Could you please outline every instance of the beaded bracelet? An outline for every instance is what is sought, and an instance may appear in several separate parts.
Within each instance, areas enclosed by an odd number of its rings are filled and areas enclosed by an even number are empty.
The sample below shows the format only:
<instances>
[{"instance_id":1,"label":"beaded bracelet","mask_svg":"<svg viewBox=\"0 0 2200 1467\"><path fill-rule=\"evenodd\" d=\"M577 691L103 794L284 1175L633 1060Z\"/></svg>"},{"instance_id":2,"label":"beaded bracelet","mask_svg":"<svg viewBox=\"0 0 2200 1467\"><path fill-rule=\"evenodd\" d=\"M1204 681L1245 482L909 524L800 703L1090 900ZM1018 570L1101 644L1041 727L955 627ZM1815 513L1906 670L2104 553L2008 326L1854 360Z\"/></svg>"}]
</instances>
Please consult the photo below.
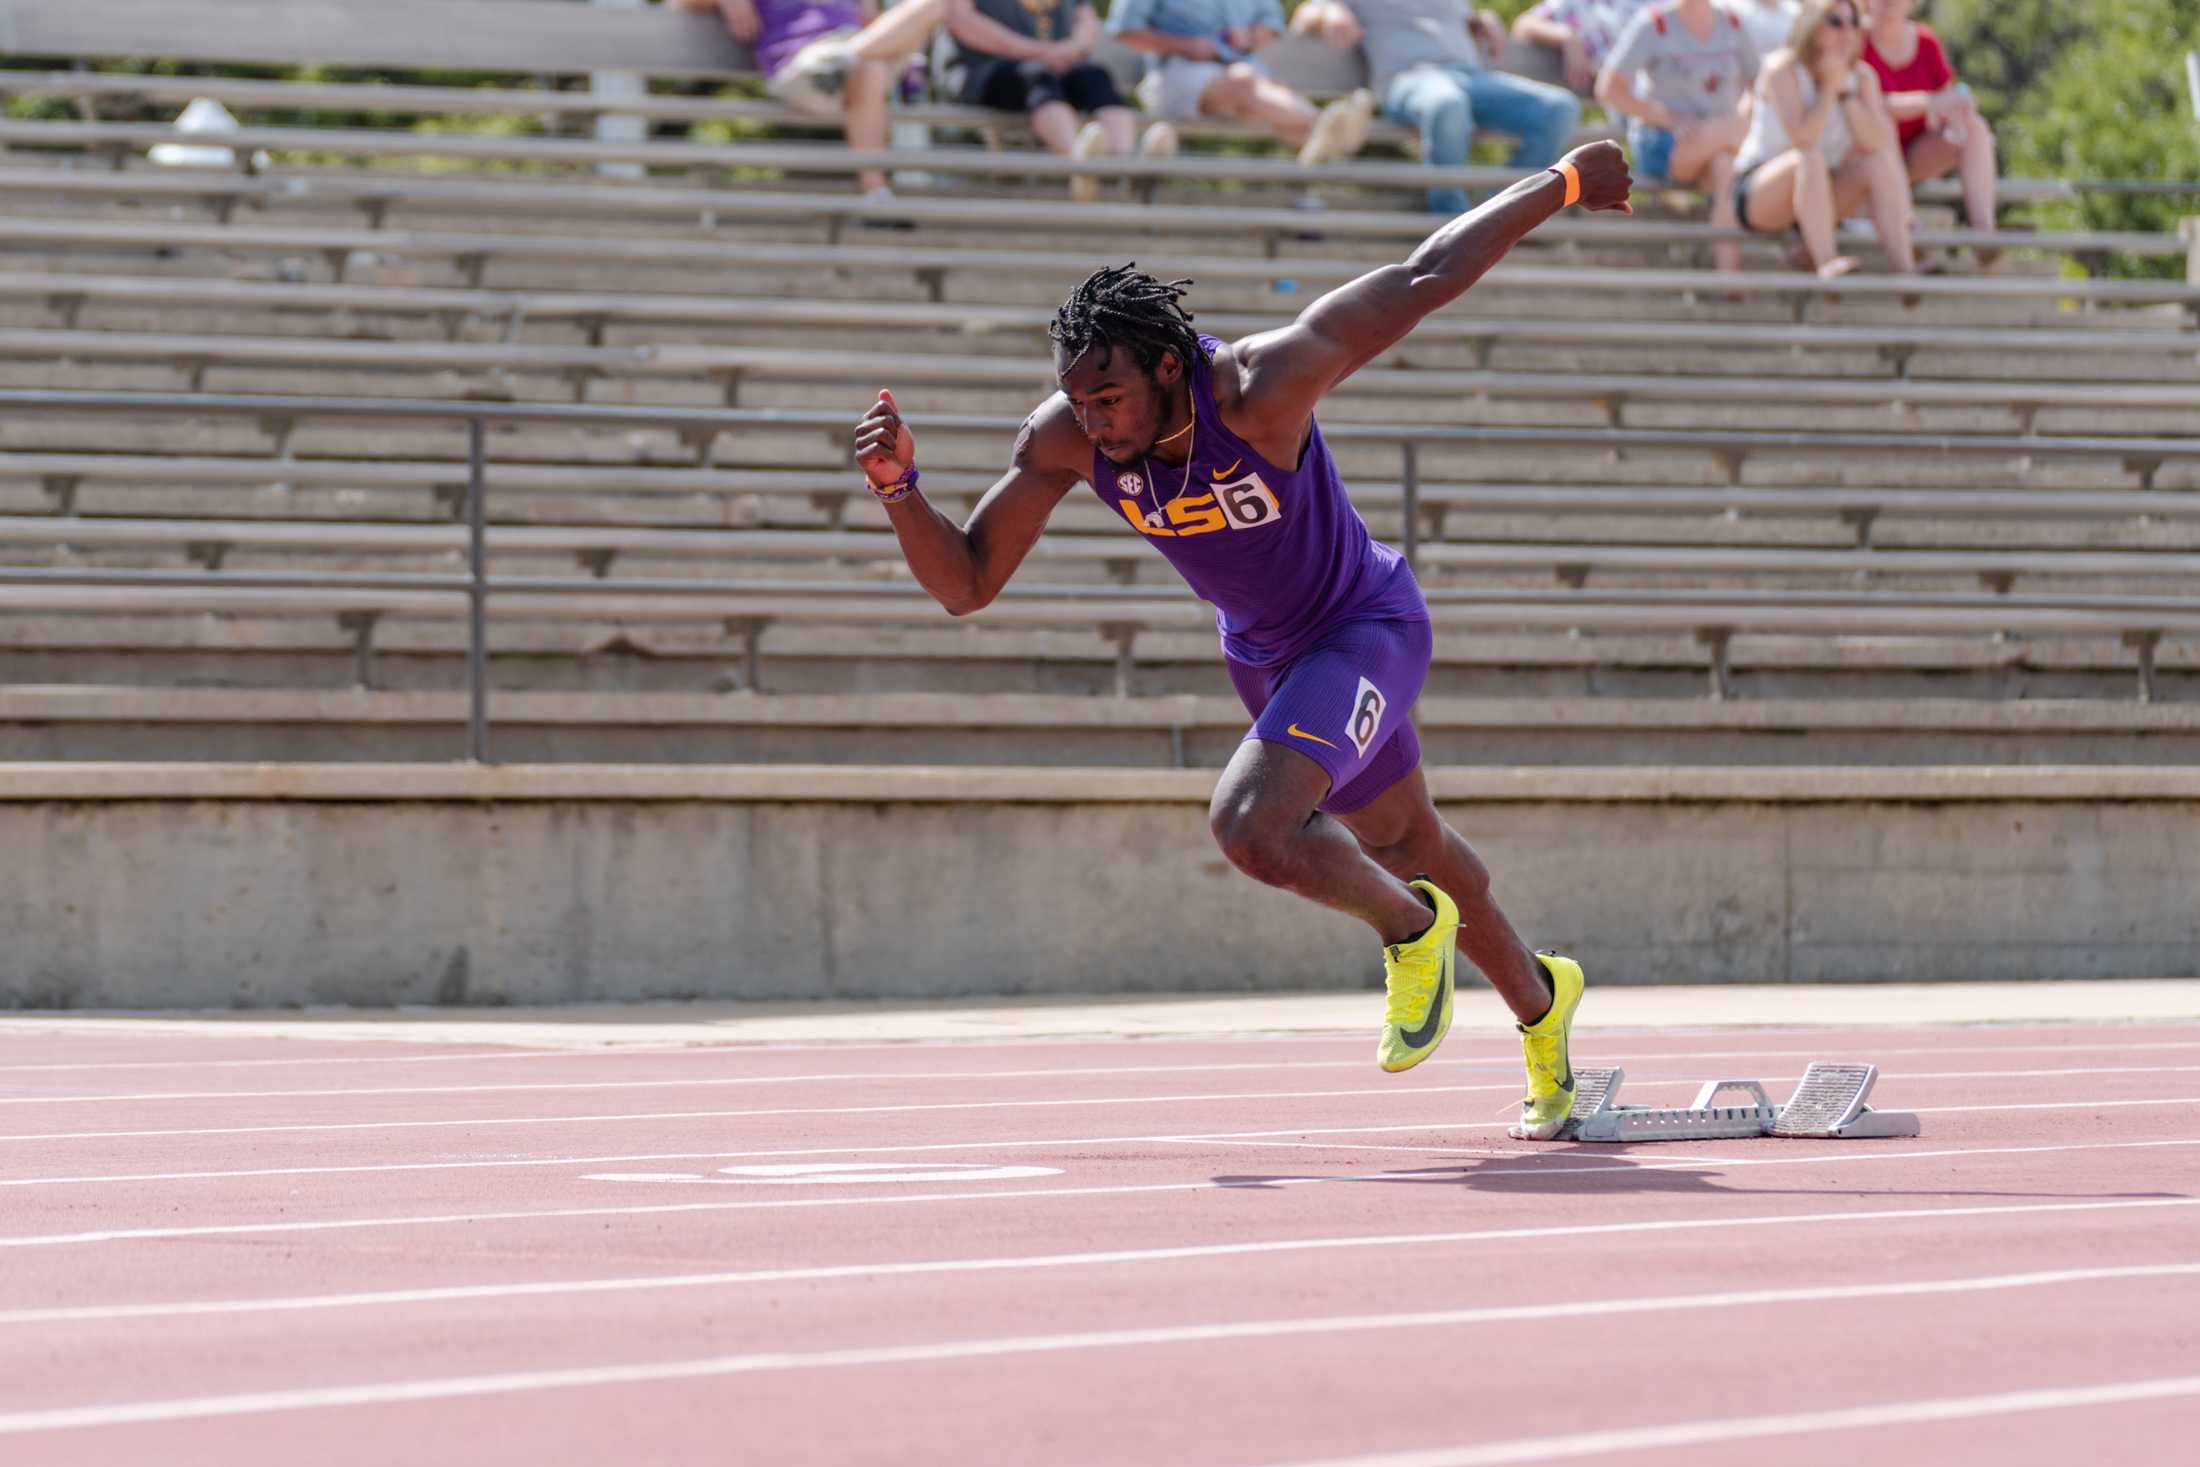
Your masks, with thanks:
<instances>
[{"instance_id":1,"label":"beaded bracelet","mask_svg":"<svg viewBox=\"0 0 2200 1467\"><path fill-rule=\"evenodd\" d=\"M899 502L917 491L919 476L916 466L912 465L892 484L882 487L867 479L866 481L879 503L888 505Z\"/></svg>"}]
</instances>

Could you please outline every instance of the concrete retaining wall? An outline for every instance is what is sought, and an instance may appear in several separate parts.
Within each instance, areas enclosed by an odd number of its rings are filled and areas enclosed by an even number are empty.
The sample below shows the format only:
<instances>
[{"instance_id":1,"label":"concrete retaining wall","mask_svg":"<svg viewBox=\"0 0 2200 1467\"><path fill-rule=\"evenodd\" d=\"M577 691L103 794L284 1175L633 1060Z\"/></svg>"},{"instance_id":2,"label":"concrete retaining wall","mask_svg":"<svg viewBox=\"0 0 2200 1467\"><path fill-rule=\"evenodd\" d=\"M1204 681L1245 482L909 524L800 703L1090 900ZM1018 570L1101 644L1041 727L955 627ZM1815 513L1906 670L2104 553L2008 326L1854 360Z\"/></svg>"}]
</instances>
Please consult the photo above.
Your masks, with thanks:
<instances>
[{"instance_id":1,"label":"concrete retaining wall","mask_svg":"<svg viewBox=\"0 0 2200 1467\"><path fill-rule=\"evenodd\" d=\"M9 939L0 967L0 1006L141 1008L324 1003L523 1003L691 996L758 998L1330 988L1374 981L1375 951L1355 923L1255 885L1225 866L1204 831L1208 775L1191 770L68 765L0 767L0 918ZM1579 954L1599 981L1794 981L2195 975L2200 972L2200 770L2128 769L1443 770L1432 779L1447 812L1497 870L1501 897L1529 940Z\"/></svg>"}]
</instances>

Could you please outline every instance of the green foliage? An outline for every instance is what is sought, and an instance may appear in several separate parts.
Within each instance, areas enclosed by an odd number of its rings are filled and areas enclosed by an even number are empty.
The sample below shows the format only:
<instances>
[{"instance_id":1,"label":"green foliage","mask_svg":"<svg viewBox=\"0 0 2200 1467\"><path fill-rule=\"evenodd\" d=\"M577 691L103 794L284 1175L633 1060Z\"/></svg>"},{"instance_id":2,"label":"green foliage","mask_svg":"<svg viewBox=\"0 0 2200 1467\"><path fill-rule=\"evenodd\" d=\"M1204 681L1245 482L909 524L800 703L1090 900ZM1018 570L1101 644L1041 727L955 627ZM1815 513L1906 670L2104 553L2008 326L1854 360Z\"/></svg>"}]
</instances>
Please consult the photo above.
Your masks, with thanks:
<instances>
[{"instance_id":1,"label":"green foliage","mask_svg":"<svg viewBox=\"0 0 2200 1467\"><path fill-rule=\"evenodd\" d=\"M2200 0L2117 0L2111 4L2062 6L2084 22L2074 30L2049 4L2026 0L1978 0L1977 9L1993 13L1991 26L2007 24L2007 13L2042 12L2039 35L2053 29L2060 44L2010 51L1997 43L1981 44L1978 53L1949 46L1960 72L1979 94L1987 116L1995 122L2005 171L2013 176L2162 181L2200 180L2200 124L2193 118L2183 69L2183 52L2200 43ZM2075 203L2044 206L2038 215L2043 226L2123 231L2171 231L2183 216L2200 214L2200 193L2165 197L2090 191ZM2183 262L2173 257L2138 258L2115 256L2085 262L2101 274L2171 276L2183 274ZM1975 68L1982 59L1995 67L1993 85L2020 83L2000 107L1989 103ZM1973 8L1946 2L1944 9Z\"/></svg>"},{"instance_id":2,"label":"green foliage","mask_svg":"<svg viewBox=\"0 0 2200 1467\"><path fill-rule=\"evenodd\" d=\"M2074 44L2099 24L2106 14L2122 9L2122 0L1934 0L1916 6L1916 17L1930 24L1942 40L1959 75L1971 87L1985 116L1996 120L2010 113L2046 72L2052 70Z\"/></svg>"}]
</instances>

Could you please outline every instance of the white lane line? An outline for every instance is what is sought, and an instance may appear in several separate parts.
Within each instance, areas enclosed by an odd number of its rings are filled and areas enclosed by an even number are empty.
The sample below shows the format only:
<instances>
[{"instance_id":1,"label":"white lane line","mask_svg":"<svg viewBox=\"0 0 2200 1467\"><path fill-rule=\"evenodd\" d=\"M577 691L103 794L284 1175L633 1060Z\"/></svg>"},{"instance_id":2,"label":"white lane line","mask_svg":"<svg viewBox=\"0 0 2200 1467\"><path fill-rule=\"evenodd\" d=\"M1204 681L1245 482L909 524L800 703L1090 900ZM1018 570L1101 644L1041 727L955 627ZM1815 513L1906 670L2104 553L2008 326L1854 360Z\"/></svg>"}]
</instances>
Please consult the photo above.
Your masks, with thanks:
<instances>
[{"instance_id":1,"label":"white lane line","mask_svg":"<svg viewBox=\"0 0 2200 1467\"><path fill-rule=\"evenodd\" d=\"M2145 1379L2086 1387L2057 1387L1964 1397L1947 1397L1871 1406L1654 1425L1434 1449L1295 1462L1289 1467L1494 1467L1754 1439L1963 1420L2048 1410L2107 1406L2200 1395L2200 1376Z\"/></svg>"},{"instance_id":2,"label":"white lane line","mask_svg":"<svg viewBox=\"0 0 2200 1467\"><path fill-rule=\"evenodd\" d=\"M503 1222L832 1207L913 1205L943 1202L1022 1200L1284 1188L1355 1182L1396 1182L1399 1174L1378 1172L1315 1176L1263 1177L1252 1180L1219 1180L1078 1187L1055 1187L934 1193L519 1210L250 1223L90 1230L71 1233L0 1236L0 1248L26 1248L201 1237L257 1236ZM2081 1206L2170 1205L2200 1204L2200 1197L2090 1203ZM1625 1232L1638 1225L1612 1225ZM1653 1229L1667 1224L1642 1224Z\"/></svg>"},{"instance_id":3,"label":"white lane line","mask_svg":"<svg viewBox=\"0 0 2200 1467\"><path fill-rule=\"evenodd\" d=\"M1375 1126L1038 1138L983 1139L936 1143L518 1157L470 1160L3 1178L0 1188L528 1168L567 1167L678 1161L740 1160L766 1157L885 1156L935 1152L1155 1144L1226 1145L1342 1151L1480 1155L1536 1167L1540 1175L1565 1158L1636 1169L1695 1166L1716 1167L1785 1164L1812 1161L1931 1156L2004 1154L2200 1145L2200 1138L2185 1138L1892 1152L1876 1147L1870 1152L1767 1157L1728 1157L1676 1152L1660 1145L1652 1162L1641 1148L1629 1147L1607 1152L1532 1150L1519 1146L1460 1146L1437 1142L1389 1145L1352 1141L1305 1141L1268 1138L1381 1134L1460 1129L1449 1117L1421 1122Z\"/></svg>"},{"instance_id":4,"label":"white lane line","mask_svg":"<svg viewBox=\"0 0 2200 1467\"><path fill-rule=\"evenodd\" d=\"M433 1128L587 1124L619 1122L697 1120L800 1115L859 1114L1218 1102L1223 1101L1316 1099L1338 1097L1400 1097L1516 1091L1518 1082L1492 1085L1391 1087L1352 1090L939 1103L862 1107L758 1109L578 1115L424 1119L42 1133L0 1135L0 1144L166 1137L381 1131ZM2200 1104L2200 1097L2149 1098L2032 1103L2009 1103L1903 1108L1923 1114L2010 1111L2086 1110ZM1642 1081L1640 1087L1697 1087L1698 1080ZM1487 1129L1490 1122L1445 1123L1449 1129Z\"/></svg>"},{"instance_id":5,"label":"white lane line","mask_svg":"<svg viewBox=\"0 0 2200 1467\"><path fill-rule=\"evenodd\" d=\"M542 1092L735 1087L800 1083L847 1083L915 1081L1057 1080L1067 1076L1179 1075L1291 1069L1365 1069L1371 1067L1364 1060L1134 1067L1060 1068L999 1071L923 1072L861 1072L782 1075L689 1077L603 1081L563 1081L439 1086L300 1089L238 1092L194 1091L99 1094L48 1094L0 1096L0 1105L68 1104L422 1096ZM1452 1067L1498 1069L1506 1062L1494 1059L1480 1063ZM2160 1072L2162 1067L2130 1067Z\"/></svg>"},{"instance_id":6,"label":"white lane line","mask_svg":"<svg viewBox=\"0 0 2200 1467\"><path fill-rule=\"evenodd\" d=\"M0 1095L0 1106L419 1096L734 1087L818 1081L832 1082L1041 1079L1058 1080L1066 1076L1116 1076L1142 1074L1194 1074L1282 1068L1274 1063L1152 1067L1067 1068L988 1072L847 1073L804 1076L725 1076L568 1082L556 1081L442 1086L297 1089L235 1092L189 1091L132 1093ZM2135 1074L2166 1075L2200 1073L2200 1065L2123 1065L2098 1067L1898 1072L1903 1081L2064 1078ZM1289 1066L1293 1068L1363 1068L1364 1061L1327 1061ZM1507 1068L1518 1063L1493 1060L1454 1068ZM1680 1079L1644 1079L1630 1083L1684 1083ZM1775 1076L1764 1083L1792 1083L1798 1076Z\"/></svg>"},{"instance_id":7,"label":"white lane line","mask_svg":"<svg viewBox=\"0 0 2200 1467\"><path fill-rule=\"evenodd\" d=\"M1323 1237L1053 1254L805 1266L701 1273L463 1285L254 1298L52 1306L0 1311L0 1327L285 1312L518 1298L947 1274L968 1274L1159 1263L1193 1259L1496 1241L1522 1236L1519 1229L1501 1229L1454 1233ZM1903 1216L1940 1216L1941 1210L1929 1209ZM1822 1221L1851 1214L1829 1214L1803 1221ZM1562 1167L1561 1173L1595 1169ZM1547 1229L1530 1230L1534 1236L1547 1236ZM2095 1143L2094 1148L2134 1143Z\"/></svg>"},{"instance_id":8,"label":"white lane line","mask_svg":"<svg viewBox=\"0 0 2200 1467\"><path fill-rule=\"evenodd\" d=\"M329 1123L303 1123L228 1127L50 1133L0 1136L0 1143L202 1135L220 1135L524 1125L836 1115L862 1115L1115 1106L1413 1096L1513 1091L1519 1088L1518 1080L1501 1084L1462 1086L1400 1086L1283 1092L1256 1092L913 1103L860 1106L760 1108L685 1112L620 1113L573 1116L538 1115L486 1118L449 1118Z\"/></svg>"},{"instance_id":9,"label":"white lane line","mask_svg":"<svg viewBox=\"0 0 2200 1467\"><path fill-rule=\"evenodd\" d=\"M1497 1324L1979 1293L2200 1274L2200 1264L2180 1262L1875 1284L1736 1291L1370 1315L1312 1317L1003 1337L818 1351L754 1353L675 1361L527 1371L0 1413L0 1435L515 1393L676 1381L763 1373L1037 1355L1057 1352L1233 1342L1408 1329L1455 1328ZM1893 1414L1951 1404L1940 1402L1746 1419L1763 1435L1829 1427L1792 1425L1878 1415L1886 1422L1948 1418ZM1664 1433L1713 1432L1639 1444L1657 1445L1726 1439L1739 1423L1697 1423L1531 1440L1548 1455L1582 1455L1584 1450L1551 1453L1548 1444ZM1458 1458L1421 1453L1351 1459L1368 1467L1432 1467L1435 1462L1537 1460L1533 1457ZM2200 1376L2111 1387L2133 1400L2142 1385L2155 1398L2200 1392ZM1962 1399L1971 1403L2085 1393L2032 1392ZM1519 1449L1518 1443L1466 1450ZM1764 1423L1789 1423L1769 1431Z\"/></svg>"},{"instance_id":10,"label":"white lane line","mask_svg":"<svg viewBox=\"0 0 2200 1467\"><path fill-rule=\"evenodd\" d=\"M0 1065L0 1073L64 1073L188 1069L192 1071L243 1068L378 1064L436 1063L551 1058L591 1054L599 1051L561 1050L489 1050L427 1054L263 1056L210 1059L188 1059L20 1062ZM603 1050L607 1053L650 1054L658 1049Z\"/></svg>"},{"instance_id":11,"label":"white lane line","mask_svg":"<svg viewBox=\"0 0 2200 1467\"><path fill-rule=\"evenodd\" d=\"M2200 1103L2200 1097L2167 1097L2147 1099L2111 1099L2084 1101L2008 1103L1929 1106L1907 1106L1903 1108L1919 1114L1949 1114L1979 1112L2049 1111L2126 1108L2141 1106L2174 1106Z\"/></svg>"},{"instance_id":12,"label":"white lane line","mask_svg":"<svg viewBox=\"0 0 2200 1467\"><path fill-rule=\"evenodd\" d=\"M1452 1122L1447 1118L1405 1124L1336 1128L1287 1128L1242 1132L1208 1132L1013 1139L904 1144L665 1152L370 1164L10 1178L0 1179L0 1188L41 1186L492 1169L559 1167L646 1162L728 1160L764 1157L786 1157L898 1155L928 1152L1121 1145L1190 1140L1208 1141L1250 1137L1382 1133L1449 1129ZM1525 1159L1540 1154L1513 1152Z\"/></svg>"},{"instance_id":13,"label":"white lane line","mask_svg":"<svg viewBox=\"0 0 2200 1467\"><path fill-rule=\"evenodd\" d=\"M0 1073L60 1073L184 1069L196 1071L241 1068L639 1058L718 1058L795 1052L825 1057L846 1051L884 1048L928 1051L1076 1044L1089 1046L1284 1043L1358 1043L1357 1036L1338 1035L1092 1036L1084 1039L903 1041L891 1044L677 1044L606 1045L582 1049L528 1049L419 1054L259 1057L200 1060L180 1059L0 1064ZM2200 1049L2200 1040L2153 1040L2137 1037L2099 1043L1960 1044L1883 1046L1870 1039L1852 1040L1850 1030L1828 1030L1828 1040L1806 1048L1634 1051L1627 1062L1712 1059L1824 1058L1827 1052L1866 1043L1874 1056L2185 1051ZM1108 1067L1088 1070L1055 1068L1031 1073L1164 1073L1226 1069L1325 1069L1363 1066L1364 1058ZM790 1075L772 1078L790 1080L907 1079L908 1071L869 1071L842 1075ZM1487 1059L1431 1060L1430 1064L1505 1062L1511 1055L1496 1048ZM1454 1035L1452 1046L1500 1041ZM1025 1072L970 1071L970 1079ZM1607 1037L1618 1043L1629 1037L1625 1032ZM2089 1023L2081 1027L2092 1032L2104 1026ZM1666 1031L1655 1038L1679 1037Z\"/></svg>"}]
</instances>

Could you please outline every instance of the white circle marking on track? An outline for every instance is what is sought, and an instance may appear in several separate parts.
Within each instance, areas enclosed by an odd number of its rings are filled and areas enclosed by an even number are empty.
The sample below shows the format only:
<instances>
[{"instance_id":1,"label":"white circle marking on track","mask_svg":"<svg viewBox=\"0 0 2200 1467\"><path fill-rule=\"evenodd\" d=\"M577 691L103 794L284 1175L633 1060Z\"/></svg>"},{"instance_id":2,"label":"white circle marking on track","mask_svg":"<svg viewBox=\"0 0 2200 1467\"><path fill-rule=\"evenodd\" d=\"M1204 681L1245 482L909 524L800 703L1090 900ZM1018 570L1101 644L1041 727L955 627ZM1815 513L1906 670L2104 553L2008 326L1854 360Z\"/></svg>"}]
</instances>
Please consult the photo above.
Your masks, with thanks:
<instances>
[{"instance_id":1,"label":"white circle marking on track","mask_svg":"<svg viewBox=\"0 0 2200 1467\"><path fill-rule=\"evenodd\" d=\"M587 1174L584 1181L793 1185L847 1183L906 1183L1007 1181L1063 1174L1061 1168L1023 1165L995 1165L973 1163L845 1162L731 1165L710 1173L672 1172Z\"/></svg>"}]
</instances>

